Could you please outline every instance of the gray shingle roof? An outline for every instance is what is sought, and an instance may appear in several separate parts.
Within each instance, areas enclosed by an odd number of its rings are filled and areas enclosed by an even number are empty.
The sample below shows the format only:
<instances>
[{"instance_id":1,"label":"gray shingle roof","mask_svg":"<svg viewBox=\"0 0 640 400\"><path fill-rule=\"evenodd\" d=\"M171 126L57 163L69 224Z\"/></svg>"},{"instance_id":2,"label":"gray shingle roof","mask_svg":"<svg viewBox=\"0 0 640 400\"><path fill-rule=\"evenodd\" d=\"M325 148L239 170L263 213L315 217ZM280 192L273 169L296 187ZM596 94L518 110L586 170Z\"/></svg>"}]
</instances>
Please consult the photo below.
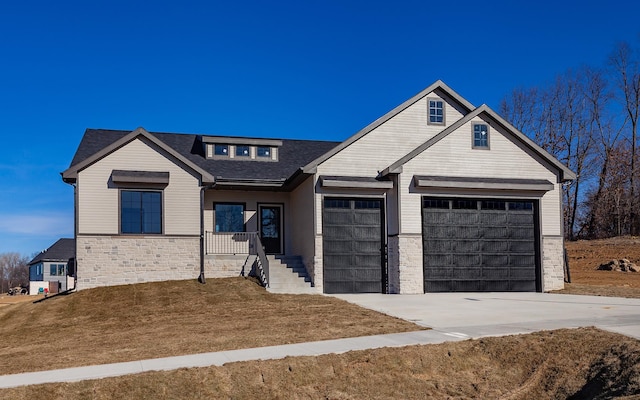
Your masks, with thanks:
<instances>
[{"instance_id":1,"label":"gray shingle roof","mask_svg":"<svg viewBox=\"0 0 640 400\"><path fill-rule=\"evenodd\" d=\"M62 261L67 262L71 258L75 257L75 240L67 238L61 238L50 247L48 249L41 252L32 259L28 264L31 265L44 261Z\"/></svg>"},{"instance_id":2,"label":"gray shingle roof","mask_svg":"<svg viewBox=\"0 0 640 400\"><path fill-rule=\"evenodd\" d=\"M282 139L283 144L279 149L278 162L222 160L218 159L206 159L201 135L188 134L149 132L155 137L204 170L208 172L218 179L227 180L285 180L293 176L299 169L336 146L341 142ZM72 167L129 134L131 131L96 129L87 129L81 141L70 166Z\"/></svg>"}]
</instances>

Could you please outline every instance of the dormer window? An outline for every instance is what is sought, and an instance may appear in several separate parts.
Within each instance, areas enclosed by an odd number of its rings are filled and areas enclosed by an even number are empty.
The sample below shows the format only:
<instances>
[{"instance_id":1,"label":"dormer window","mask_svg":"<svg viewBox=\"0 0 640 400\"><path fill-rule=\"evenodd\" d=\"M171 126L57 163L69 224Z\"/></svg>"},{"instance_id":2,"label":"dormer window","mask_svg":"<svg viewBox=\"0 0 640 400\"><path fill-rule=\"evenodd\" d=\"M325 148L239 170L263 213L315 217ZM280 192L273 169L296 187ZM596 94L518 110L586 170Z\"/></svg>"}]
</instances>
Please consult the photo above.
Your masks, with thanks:
<instances>
[{"instance_id":1,"label":"dormer window","mask_svg":"<svg viewBox=\"0 0 640 400\"><path fill-rule=\"evenodd\" d=\"M271 147L259 146L258 145L256 153L257 157L267 158L271 158Z\"/></svg>"},{"instance_id":2,"label":"dormer window","mask_svg":"<svg viewBox=\"0 0 640 400\"><path fill-rule=\"evenodd\" d=\"M238 157L250 157L250 146L242 145L237 145L235 146L236 148L235 155Z\"/></svg>"},{"instance_id":3,"label":"dormer window","mask_svg":"<svg viewBox=\"0 0 640 400\"><path fill-rule=\"evenodd\" d=\"M214 155L217 156L224 156L228 157L229 155L229 146L225 144L215 144L214 149Z\"/></svg>"},{"instance_id":4,"label":"dormer window","mask_svg":"<svg viewBox=\"0 0 640 400\"><path fill-rule=\"evenodd\" d=\"M204 151L207 159L216 159L232 161L248 161L279 162L279 150L283 145L283 141L278 139L243 138L237 137L207 136L202 136L202 142L204 146Z\"/></svg>"}]
</instances>

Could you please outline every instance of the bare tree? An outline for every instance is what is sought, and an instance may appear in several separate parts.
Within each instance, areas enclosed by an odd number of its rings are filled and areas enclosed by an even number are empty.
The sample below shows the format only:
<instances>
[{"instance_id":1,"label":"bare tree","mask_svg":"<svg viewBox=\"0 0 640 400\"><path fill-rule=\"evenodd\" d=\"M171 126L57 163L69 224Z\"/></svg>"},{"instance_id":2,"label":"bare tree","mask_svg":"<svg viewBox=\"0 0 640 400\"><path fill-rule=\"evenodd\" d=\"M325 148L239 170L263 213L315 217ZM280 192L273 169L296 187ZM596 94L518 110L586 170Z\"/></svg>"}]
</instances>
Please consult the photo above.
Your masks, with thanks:
<instances>
[{"instance_id":1,"label":"bare tree","mask_svg":"<svg viewBox=\"0 0 640 400\"><path fill-rule=\"evenodd\" d=\"M12 252L8 253L4 253L0 254L0 293L4 293L8 291L9 287L24 285L27 285L29 281L29 276L28 265L29 259L25 256L21 256L17 253Z\"/></svg>"},{"instance_id":2,"label":"bare tree","mask_svg":"<svg viewBox=\"0 0 640 400\"><path fill-rule=\"evenodd\" d=\"M637 49L633 49L627 42L621 42L616 47L609 59L609 63L616 82L618 97L621 102L626 113L631 127L631 150L629 182L630 182L630 194L629 199L631 231L631 235L635 235L639 232L638 214L637 210L638 202L636 198L637 172L636 154L637 152L637 133L640 114L640 57Z\"/></svg>"}]
</instances>

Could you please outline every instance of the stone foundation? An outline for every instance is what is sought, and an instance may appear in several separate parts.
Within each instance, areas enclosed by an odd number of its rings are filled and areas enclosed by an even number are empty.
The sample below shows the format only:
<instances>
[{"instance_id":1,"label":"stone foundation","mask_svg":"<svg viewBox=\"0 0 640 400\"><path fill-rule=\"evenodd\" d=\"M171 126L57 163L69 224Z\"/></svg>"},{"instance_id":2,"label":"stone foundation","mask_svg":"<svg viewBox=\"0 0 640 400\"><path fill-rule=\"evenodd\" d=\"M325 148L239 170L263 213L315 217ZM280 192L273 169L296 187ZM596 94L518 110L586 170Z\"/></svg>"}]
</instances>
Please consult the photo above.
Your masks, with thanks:
<instances>
[{"instance_id":1,"label":"stone foundation","mask_svg":"<svg viewBox=\"0 0 640 400\"><path fill-rule=\"evenodd\" d=\"M543 236L542 241L542 257L543 291L546 292L554 290L559 290L564 288L564 270L563 266L564 260L564 239L560 236Z\"/></svg>"},{"instance_id":2,"label":"stone foundation","mask_svg":"<svg viewBox=\"0 0 640 400\"><path fill-rule=\"evenodd\" d=\"M205 258L205 278L224 278L242 276L248 276L251 272L256 256L248 255L207 255Z\"/></svg>"},{"instance_id":3,"label":"stone foundation","mask_svg":"<svg viewBox=\"0 0 640 400\"><path fill-rule=\"evenodd\" d=\"M179 237L159 236L155 237L107 236L88 236L80 235L76 238L77 248L77 289L81 290L95 287L158 281L192 279L196 279L200 271L199 255L200 251L200 244L199 237Z\"/></svg>"}]
</instances>

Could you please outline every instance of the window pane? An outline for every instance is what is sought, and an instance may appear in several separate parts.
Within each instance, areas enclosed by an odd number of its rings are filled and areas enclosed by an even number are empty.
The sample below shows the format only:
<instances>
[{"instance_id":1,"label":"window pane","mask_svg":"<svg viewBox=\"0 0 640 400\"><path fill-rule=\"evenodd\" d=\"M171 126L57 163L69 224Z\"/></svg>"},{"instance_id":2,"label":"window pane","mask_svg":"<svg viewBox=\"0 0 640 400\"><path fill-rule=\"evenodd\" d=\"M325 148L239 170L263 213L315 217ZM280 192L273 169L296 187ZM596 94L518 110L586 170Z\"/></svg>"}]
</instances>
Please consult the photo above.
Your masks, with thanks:
<instances>
[{"instance_id":1,"label":"window pane","mask_svg":"<svg viewBox=\"0 0 640 400\"><path fill-rule=\"evenodd\" d=\"M50 275L53 276L57 275L57 265L55 264L51 264L50 267Z\"/></svg>"},{"instance_id":2,"label":"window pane","mask_svg":"<svg viewBox=\"0 0 640 400\"><path fill-rule=\"evenodd\" d=\"M214 147L214 153L215 155L228 156L228 145L218 144L217 143Z\"/></svg>"},{"instance_id":3,"label":"window pane","mask_svg":"<svg viewBox=\"0 0 640 400\"><path fill-rule=\"evenodd\" d=\"M236 146L236 153L235 151L236 156L241 157L249 157L250 153L249 146Z\"/></svg>"},{"instance_id":4,"label":"window pane","mask_svg":"<svg viewBox=\"0 0 640 400\"><path fill-rule=\"evenodd\" d=\"M215 232L245 232L244 221L244 206L240 204L215 204Z\"/></svg>"},{"instance_id":5,"label":"window pane","mask_svg":"<svg viewBox=\"0 0 640 400\"><path fill-rule=\"evenodd\" d=\"M476 124L473 126L474 140L474 147L488 147L488 126L484 124Z\"/></svg>"},{"instance_id":6,"label":"window pane","mask_svg":"<svg viewBox=\"0 0 640 400\"><path fill-rule=\"evenodd\" d=\"M261 147L257 147L257 156L260 157L270 157L271 154L270 147L266 147L260 146Z\"/></svg>"},{"instance_id":7,"label":"window pane","mask_svg":"<svg viewBox=\"0 0 640 400\"><path fill-rule=\"evenodd\" d=\"M66 269L64 264L58 264L58 275L61 276L66 275L66 273L65 269Z\"/></svg>"},{"instance_id":8,"label":"window pane","mask_svg":"<svg viewBox=\"0 0 640 400\"><path fill-rule=\"evenodd\" d=\"M121 191L121 233L127 233L140 234L144 233L157 234L162 233L162 192L132 191Z\"/></svg>"}]
</instances>

